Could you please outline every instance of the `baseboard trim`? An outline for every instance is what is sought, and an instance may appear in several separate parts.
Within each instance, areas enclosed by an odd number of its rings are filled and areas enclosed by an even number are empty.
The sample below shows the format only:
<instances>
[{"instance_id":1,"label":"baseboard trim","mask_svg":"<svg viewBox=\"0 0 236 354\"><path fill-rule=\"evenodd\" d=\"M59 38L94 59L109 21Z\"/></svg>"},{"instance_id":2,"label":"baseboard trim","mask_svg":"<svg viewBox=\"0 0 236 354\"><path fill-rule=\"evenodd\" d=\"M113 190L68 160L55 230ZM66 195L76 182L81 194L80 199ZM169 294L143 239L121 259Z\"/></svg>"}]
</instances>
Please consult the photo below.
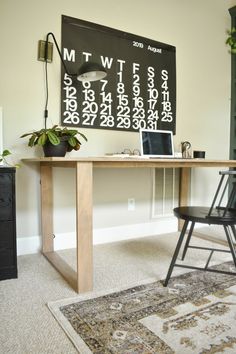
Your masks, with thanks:
<instances>
[{"instance_id":1,"label":"baseboard trim","mask_svg":"<svg viewBox=\"0 0 236 354\"><path fill-rule=\"evenodd\" d=\"M173 232L177 231L177 219L172 217L168 218L164 218L154 222L137 224L126 225L108 228L94 229L93 242L94 245L121 241L126 240L151 236ZM21 237L17 238L17 255L31 254L40 252L41 248L41 236L34 236L30 237ZM75 248L76 244L75 232L68 233L56 233L54 241L54 249L57 250L67 249L71 248Z\"/></svg>"}]
</instances>

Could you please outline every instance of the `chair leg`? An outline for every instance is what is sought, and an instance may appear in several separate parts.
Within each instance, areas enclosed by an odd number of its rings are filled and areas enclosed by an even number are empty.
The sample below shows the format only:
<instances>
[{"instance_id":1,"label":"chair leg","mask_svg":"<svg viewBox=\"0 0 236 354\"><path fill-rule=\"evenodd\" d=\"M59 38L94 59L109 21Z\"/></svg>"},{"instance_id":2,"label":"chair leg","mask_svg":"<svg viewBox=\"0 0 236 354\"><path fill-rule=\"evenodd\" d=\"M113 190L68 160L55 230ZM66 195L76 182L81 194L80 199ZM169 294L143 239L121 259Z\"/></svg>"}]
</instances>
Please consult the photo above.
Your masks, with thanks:
<instances>
[{"instance_id":1,"label":"chair leg","mask_svg":"<svg viewBox=\"0 0 236 354\"><path fill-rule=\"evenodd\" d=\"M231 228L234 236L235 242L236 240L236 230L234 225L231 225Z\"/></svg>"},{"instance_id":2,"label":"chair leg","mask_svg":"<svg viewBox=\"0 0 236 354\"><path fill-rule=\"evenodd\" d=\"M168 283L174 268L175 264L177 258L183 241L187 228L189 221L187 220L185 220L179 239L177 243L176 248L173 255L168 271L165 281L163 285L166 287Z\"/></svg>"},{"instance_id":3,"label":"chair leg","mask_svg":"<svg viewBox=\"0 0 236 354\"><path fill-rule=\"evenodd\" d=\"M190 241L193 231L195 224L195 222L192 222L187 238L184 248L182 255L182 259L181 260L183 261L186 255L186 254Z\"/></svg>"},{"instance_id":4,"label":"chair leg","mask_svg":"<svg viewBox=\"0 0 236 354\"><path fill-rule=\"evenodd\" d=\"M230 233L229 227L224 225L224 228L226 235L229 246L232 256L235 266L236 268L236 255L234 247Z\"/></svg>"}]
</instances>

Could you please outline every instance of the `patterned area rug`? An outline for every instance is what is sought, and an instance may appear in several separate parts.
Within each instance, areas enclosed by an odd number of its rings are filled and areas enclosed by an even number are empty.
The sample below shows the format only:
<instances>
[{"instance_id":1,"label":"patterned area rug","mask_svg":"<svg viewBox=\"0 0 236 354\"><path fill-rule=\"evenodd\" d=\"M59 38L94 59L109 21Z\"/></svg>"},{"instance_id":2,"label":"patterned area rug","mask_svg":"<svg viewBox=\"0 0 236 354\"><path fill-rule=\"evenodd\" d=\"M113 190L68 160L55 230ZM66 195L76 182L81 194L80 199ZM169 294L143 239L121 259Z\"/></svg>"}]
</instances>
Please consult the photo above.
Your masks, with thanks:
<instances>
[{"instance_id":1,"label":"patterned area rug","mask_svg":"<svg viewBox=\"0 0 236 354\"><path fill-rule=\"evenodd\" d=\"M171 278L168 288L164 288L161 281L145 284L124 290L105 294L91 298L91 295L79 296L73 299L52 302L48 304L49 308L81 354L93 353L100 354L116 353L123 354L139 354L176 353L180 354L191 353L211 354L216 353L236 353L236 276L215 273L195 271ZM231 261L215 267L229 271L234 270Z\"/></svg>"}]
</instances>

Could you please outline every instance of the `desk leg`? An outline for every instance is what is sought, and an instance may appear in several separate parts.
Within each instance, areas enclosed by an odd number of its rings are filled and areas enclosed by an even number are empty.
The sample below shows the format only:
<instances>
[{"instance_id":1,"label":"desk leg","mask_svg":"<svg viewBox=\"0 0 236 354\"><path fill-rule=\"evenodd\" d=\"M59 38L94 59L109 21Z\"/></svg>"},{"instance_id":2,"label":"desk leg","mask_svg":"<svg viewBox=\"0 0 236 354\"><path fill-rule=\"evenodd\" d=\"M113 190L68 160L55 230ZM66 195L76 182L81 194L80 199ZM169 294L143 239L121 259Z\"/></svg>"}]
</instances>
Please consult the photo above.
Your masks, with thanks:
<instances>
[{"instance_id":1,"label":"desk leg","mask_svg":"<svg viewBox=\"0 0 236 354\"><path fill-rule=\"evenodd\" d=\"M41 164L40 167L41 189L41 204L42 236L42 253L48 252L52 252L53 250L53 209L53 201L52 170L51 166Z\"/></svg>"},{"instance_id":2,"label":"desk leg","mask_svg":"<svg viewBox=\"0 0 236 354\"><path fill-rule=\"evenodd\" d=\"M93 169L92 163L88 162L78 162L76 166L76 187L77 191L76 196L76 222L77 244L77 292L84 292L92 290L93 286L93 234L92 221L93 215L92 211L93 207L92 199L93 191L93 179L92 175Z\"/></svg>"},{"instance_id":3,"label":"desk leg","mask_svg":"<svg viewBox=\"0 0 236 354\"><path fill-rule=\"evenodd\" d=\"M191 169L186 167L180 169L180 185L179 202L179 206L183 206L188 205L189 201L190 182L191 173ZM181 220L179 220L178 228L179 232L181 230L183 225L183 221Z\"/></svg>"}]
</instances>

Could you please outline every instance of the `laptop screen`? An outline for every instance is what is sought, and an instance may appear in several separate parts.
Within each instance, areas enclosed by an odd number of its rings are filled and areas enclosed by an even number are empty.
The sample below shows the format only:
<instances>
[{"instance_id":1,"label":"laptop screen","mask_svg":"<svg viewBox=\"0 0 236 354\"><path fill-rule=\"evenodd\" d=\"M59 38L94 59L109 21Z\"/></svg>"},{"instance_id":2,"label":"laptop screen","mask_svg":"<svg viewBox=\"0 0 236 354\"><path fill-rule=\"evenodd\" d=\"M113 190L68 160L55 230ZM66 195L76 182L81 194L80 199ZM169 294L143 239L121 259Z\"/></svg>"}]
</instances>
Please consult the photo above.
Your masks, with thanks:
<instances>
[{"instance_id":1,"label":"laptop screen","mask_svg":"<svg viewBox=\"0 0 236 354\"><path fill-rule=\"evenodd\" d=\"M141 129L140 131L141 149L141 155L143 156L158 157L174 157L173 136L173 135L172 131L160 130L155 130Z\"/></svg>"}]
</instances>

